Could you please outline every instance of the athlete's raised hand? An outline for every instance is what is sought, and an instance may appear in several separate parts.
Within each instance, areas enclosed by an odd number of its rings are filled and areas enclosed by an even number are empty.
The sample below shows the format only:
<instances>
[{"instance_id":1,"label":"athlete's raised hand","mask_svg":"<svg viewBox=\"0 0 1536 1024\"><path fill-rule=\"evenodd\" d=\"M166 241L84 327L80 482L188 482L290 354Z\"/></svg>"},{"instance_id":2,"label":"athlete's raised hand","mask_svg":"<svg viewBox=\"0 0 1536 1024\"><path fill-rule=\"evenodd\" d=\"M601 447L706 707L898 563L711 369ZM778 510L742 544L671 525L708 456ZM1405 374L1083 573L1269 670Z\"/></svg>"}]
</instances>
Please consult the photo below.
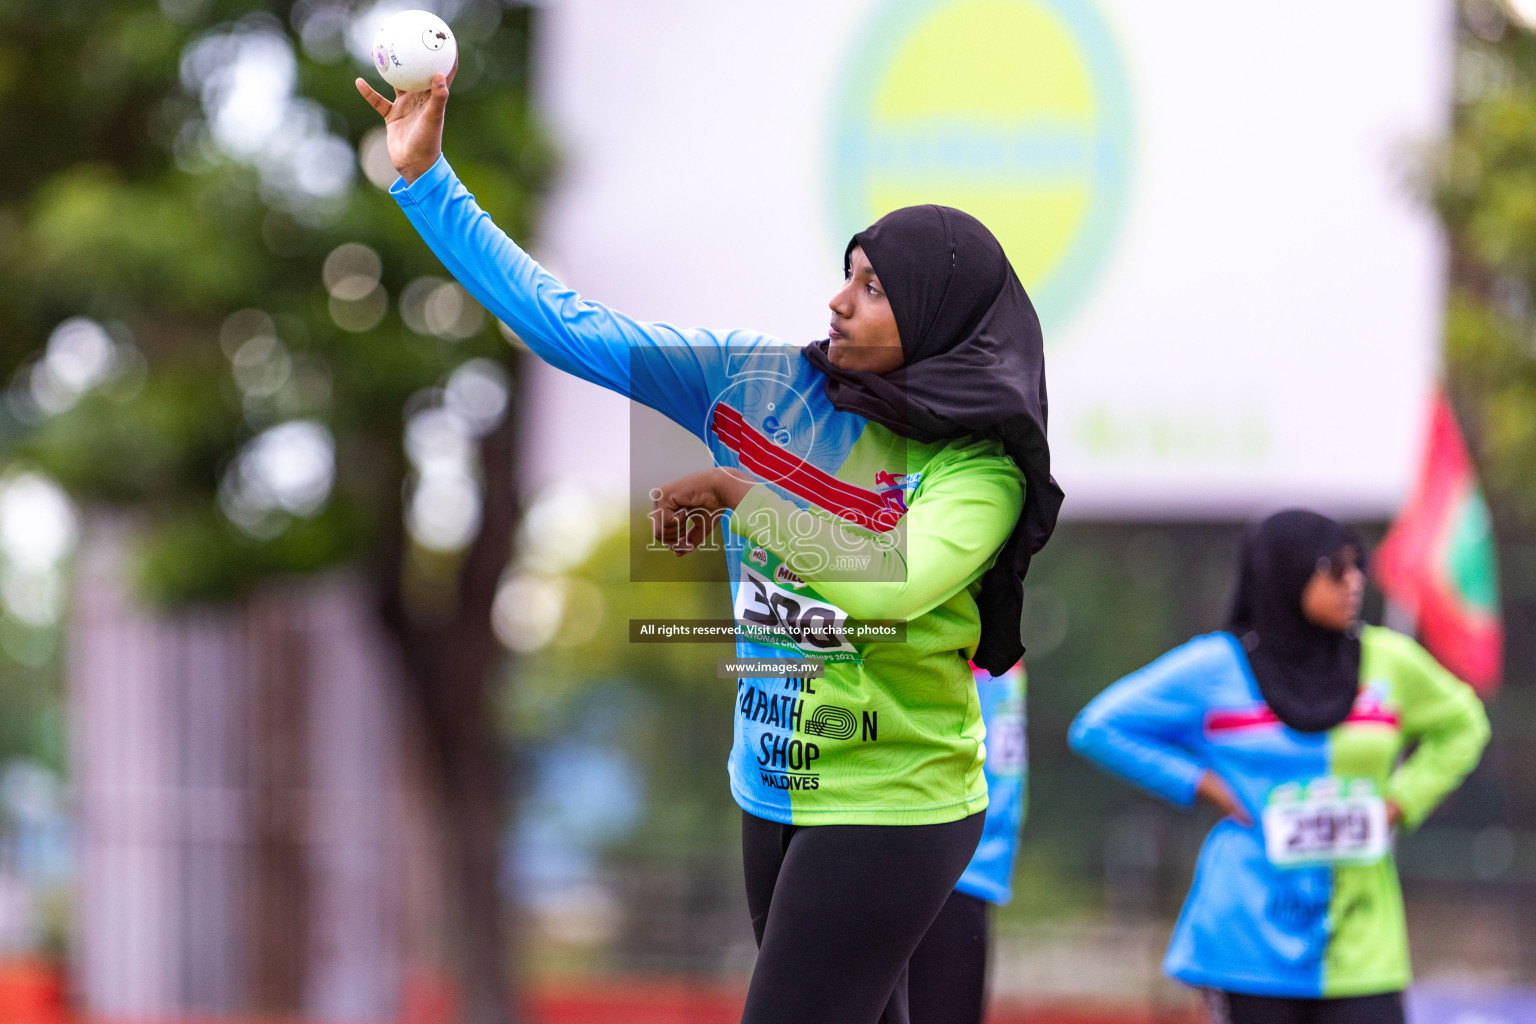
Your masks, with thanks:
<instances>
[{"instance_id":1,"label":"athlete's raised hand","mask_svg":"<svg viewBox=\"0 0 1536 1024\"><path fill-rule=\"evenodd\" d=\"M456 62L447 75L434 75L430 89L411 92L396 91L394 102L385 99L362 78L356 79L355 84L362 97L385 119L388 150L393 166L409 185L434 165L442 152L442 138L449 88L459 66Z\"/></svg>"},{"instance_id":2,"label":"athlete's raised hand","mask_svg":"<svg viewBox=\"0 0 1536 1024\"><path fill-rule=\"evenodd\" d=\"M653 489L653 533L656 539L680 556L698 547L713 530L726 510L735 508L755 482L741 472L719 467L688 475Z\"/></svg>"}]
</instances>

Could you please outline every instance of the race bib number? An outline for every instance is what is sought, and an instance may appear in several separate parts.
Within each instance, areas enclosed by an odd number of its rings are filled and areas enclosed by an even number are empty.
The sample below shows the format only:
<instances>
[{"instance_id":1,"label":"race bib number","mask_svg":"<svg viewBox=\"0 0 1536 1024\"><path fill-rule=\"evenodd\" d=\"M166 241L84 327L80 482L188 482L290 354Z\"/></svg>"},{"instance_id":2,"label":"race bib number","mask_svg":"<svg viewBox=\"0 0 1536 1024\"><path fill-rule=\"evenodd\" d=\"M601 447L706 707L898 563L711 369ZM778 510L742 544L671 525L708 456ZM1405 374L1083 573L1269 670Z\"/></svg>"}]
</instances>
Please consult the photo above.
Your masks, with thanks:
<instances>
[{"instance_id":1,"label":"race bib number","mask_svg":"<svg viewBox=\"0 0 1536 1024\"><path fill-rule=\"evenodd\" d=\"M1390 839L1385 802L1370 779L1323 777L1306 784L1286 783L1271 791L1261 818L1267 858L1276 866L1285 868L1337 864L1360 864L1376 862L1388 853Z\"/></svg>"},{"instance_id":2,"label":"race bib number","mask_svg":"<svg viewBox=\"0 0 1536 1024\"><path fill-rule=\"evenodd\" d=\"M790 585L781 585L765 573L755 568L750 555L740 564L741 574L734 601L734 615L740 635L752 641L831 661L860 660L857 651L848 641L846 628L847 614L840 608L824 600L801 581L798 589L792 584L798 580L785 580ZM783 575L784 570L778 568L775 575Z\"/></svg>"}]
</instances>

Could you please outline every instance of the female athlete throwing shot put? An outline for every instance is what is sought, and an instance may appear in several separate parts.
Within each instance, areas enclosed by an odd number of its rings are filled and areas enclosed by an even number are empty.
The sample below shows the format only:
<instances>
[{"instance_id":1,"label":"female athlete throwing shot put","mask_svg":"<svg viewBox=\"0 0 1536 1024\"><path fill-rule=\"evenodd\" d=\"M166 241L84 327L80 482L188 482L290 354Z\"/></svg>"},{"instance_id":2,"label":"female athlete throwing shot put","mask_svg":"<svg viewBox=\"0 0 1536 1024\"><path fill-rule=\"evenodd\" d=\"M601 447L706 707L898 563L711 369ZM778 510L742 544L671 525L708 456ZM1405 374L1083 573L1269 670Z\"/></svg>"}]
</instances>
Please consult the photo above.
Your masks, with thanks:
<instances>
[{"instance_id":1,"label":"female athlete throwing shot put","mask_svg":"<svg viewBox=\"0 0 1536 1024\"><path fill-rule=\"evenodd\" d=\"M933 206L897 210L853 238L844 254L845 285L832 297L829 338L798 350L751 331L715 331L639 322L577 296L532 260L478 207L440 152L449 80L439 75L430 90L386 100L359 79L358 89L385 119L390 157L401 176L390 192L453 275L548 363L653 407L702 438L718 467L673 481L656 492L658 537L681 555L698 547L721 517L737 621L755 629L738 655L822 660L823 678L750 678L739 680L729 783L741 809L748 900L760 949L742 1019L753 1024L866 1024L907 1021L906 965L976 850L987 800L981 711L968 660L1001 675L1020 658L1021 581L1031 556L1051 535L1062 495L1050 476L1041 334L1032 306L998 243L980 223L959 211ZM904 623L900 642L863 642L853 625L874 620Z\"/></svg>"}]
</instances>

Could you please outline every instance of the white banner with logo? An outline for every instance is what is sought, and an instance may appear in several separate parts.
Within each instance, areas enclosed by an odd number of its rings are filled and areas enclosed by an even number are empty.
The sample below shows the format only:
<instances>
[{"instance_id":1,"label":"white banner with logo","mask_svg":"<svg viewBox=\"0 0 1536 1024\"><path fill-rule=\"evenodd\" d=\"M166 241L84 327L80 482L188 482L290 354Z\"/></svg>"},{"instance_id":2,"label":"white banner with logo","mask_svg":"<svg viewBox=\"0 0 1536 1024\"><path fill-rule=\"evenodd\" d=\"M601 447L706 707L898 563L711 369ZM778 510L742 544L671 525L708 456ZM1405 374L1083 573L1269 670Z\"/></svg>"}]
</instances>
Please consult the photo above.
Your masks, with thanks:
<instances>
[{"instance_id":1,"label":"white banner with logo","mask_svg":"<svg viewBox=\"0 0 1536 1024\"><path fill-rule=\"evenodd\" d=\"M823 337L849 234L893 207L928 201L960 206L996 232L1039 308L1046 333L1053 452L1069 515L1229 515L1299 501L1345 513L1386 515L1406 493L1436 367L1444 272L1440 238L1410 183L1448 120L1453 11L1439 0L1368 0L1257 5L1198 0L784 0L770 5L696 0L548 0L541 15L539 94L564 167L535 252L587 296L646 319L766 330L794 343ZM623 406L565 382L533 403L533 477L575 474L623 488Z\"/></svg>"}]
</instances>

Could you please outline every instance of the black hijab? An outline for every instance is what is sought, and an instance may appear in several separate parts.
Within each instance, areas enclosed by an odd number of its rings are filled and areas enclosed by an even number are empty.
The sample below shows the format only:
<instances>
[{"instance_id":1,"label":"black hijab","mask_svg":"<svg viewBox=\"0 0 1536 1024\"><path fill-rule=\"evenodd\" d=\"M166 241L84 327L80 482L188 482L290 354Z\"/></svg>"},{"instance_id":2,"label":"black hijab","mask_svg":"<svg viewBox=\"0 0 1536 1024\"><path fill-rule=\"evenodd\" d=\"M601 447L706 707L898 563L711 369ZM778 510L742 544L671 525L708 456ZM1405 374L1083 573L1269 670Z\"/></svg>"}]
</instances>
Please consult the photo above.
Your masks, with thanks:
<instances>
[{"instance_id":1,"label":"black hijab","mask_svg":"<svg viewBox=\"0 0 1536 1024\"><path fill-rule=\"evenodd\" d=\"M886 374L838 369L828 358L829 341L815 342L801 351L827 377L825 390L834 407L869 419L922 444L979 433L1000 439L1025 476L1026 488L1021 516L984 579L978 599L982 634L972 661L995 676L1011 668L1021 657L1022 582L1033 554L1045 544L1054 528L1064 494L1052 478L1046 433L1047 401L1041 329L1034 308L998 241L978 220L953 208L932 205L897 209L851 239L845 252L845 271L855 247L862 248L889 299L905 357L905 366Z\"/></svg>"},{"instance_id":2,"label":"black hijab","mask_svg":"<svg viewBox=\"0 0 1536 1024\"><path fill-rule=\"evenodd\" d=\"M1358 636L1317 626L1305 619L1301 605L1303 592L1320 562L1337 556L1341 550L1352 545L1364 565L1364 546L1350 527L1315 512L1296 509L1275 513L1252 528L1244 539L1237 588L1227 626L1243 643L1264 701L1283 723L1302 732L1324 732L1345 720L1354 704L1359 686L1361 650Z\"/></svg>"}]
</instances>

